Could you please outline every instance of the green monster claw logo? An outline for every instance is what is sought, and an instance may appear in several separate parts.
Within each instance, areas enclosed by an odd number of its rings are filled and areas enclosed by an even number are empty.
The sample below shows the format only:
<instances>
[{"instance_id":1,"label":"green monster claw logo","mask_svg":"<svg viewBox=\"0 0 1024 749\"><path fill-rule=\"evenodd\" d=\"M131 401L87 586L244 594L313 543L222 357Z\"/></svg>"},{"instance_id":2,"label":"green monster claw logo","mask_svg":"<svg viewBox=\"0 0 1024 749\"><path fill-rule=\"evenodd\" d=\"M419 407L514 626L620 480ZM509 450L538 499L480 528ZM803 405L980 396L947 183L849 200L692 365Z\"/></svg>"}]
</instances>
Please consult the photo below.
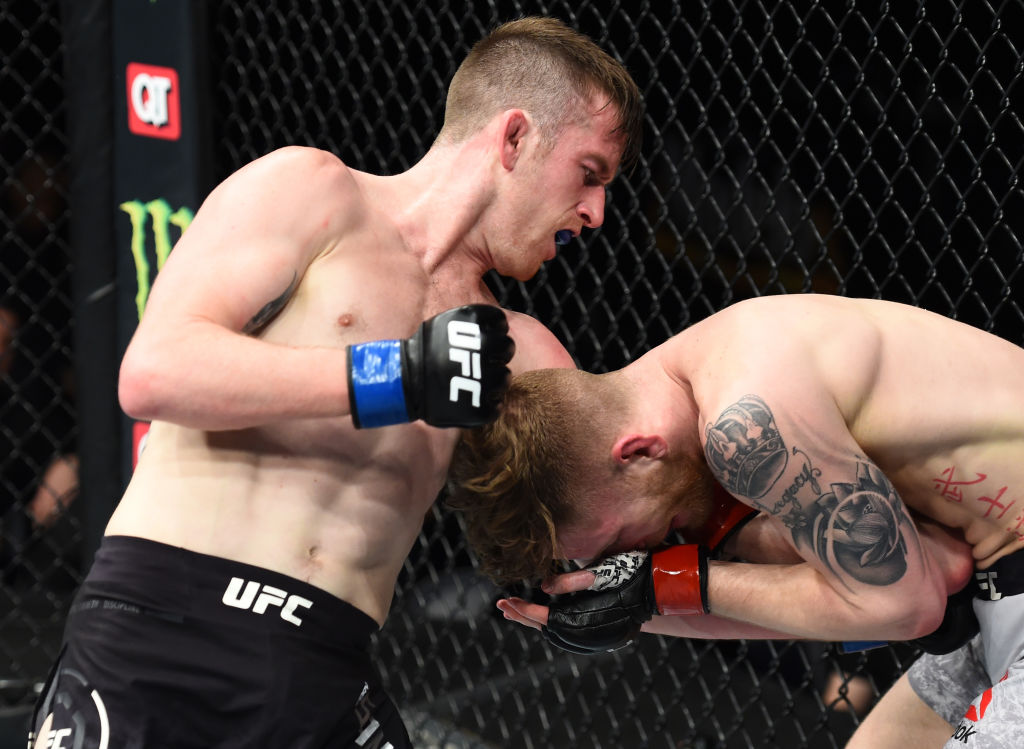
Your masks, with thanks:
<instances>
[{"instance_id":1,"label":"green monster claw logo","mask_svg":"<svg viewBox=\"0 0 1024 749\"><path fill-rule=\"evenodd\" d=\"M146 227L147 217L151 217L157 272L162 268L173 247L170 228L171 224L179 228L179 235L185 231L193 219L195 213L185 206L173 211L167 201L161 198L144 203L137 200L121 203L119 207L129 215L132 225L131 251L134 259L137 279L136 305L140 321L150 291L151 279L150 264L146 251Z\"/></svg>"}]
</instances>

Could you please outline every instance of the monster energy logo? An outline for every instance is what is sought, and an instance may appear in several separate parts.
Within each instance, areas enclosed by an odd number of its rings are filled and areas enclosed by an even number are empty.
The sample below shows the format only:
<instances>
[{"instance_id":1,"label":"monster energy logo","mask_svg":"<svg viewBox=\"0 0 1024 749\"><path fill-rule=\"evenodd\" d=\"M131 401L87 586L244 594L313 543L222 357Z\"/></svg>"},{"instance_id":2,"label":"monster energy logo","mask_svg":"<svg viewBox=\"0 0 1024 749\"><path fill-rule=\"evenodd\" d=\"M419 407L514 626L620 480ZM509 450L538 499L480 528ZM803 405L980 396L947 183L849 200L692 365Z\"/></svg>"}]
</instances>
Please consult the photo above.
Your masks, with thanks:
<instances>
[{"instance_id":1,"label":"monster energy logo","mask_svg":"<svg viewBox=\"0 0 1024 749\"><path fill-rule=\"evenodd\" d=\"M173 211L165 199L156 199L145 203L135 200L121 203L119 207L129 215L132 227L131 251L134 259L137 279L136 303L138 315L140 320L150 292L151 276L149 259L146 252L146 229L147 217L151 217L157 272L162 268L173 247L170 228L172 225L178 227L180 236L190 224L194 216L193 211L185 206Z\"/></svg>"}]
</instances>

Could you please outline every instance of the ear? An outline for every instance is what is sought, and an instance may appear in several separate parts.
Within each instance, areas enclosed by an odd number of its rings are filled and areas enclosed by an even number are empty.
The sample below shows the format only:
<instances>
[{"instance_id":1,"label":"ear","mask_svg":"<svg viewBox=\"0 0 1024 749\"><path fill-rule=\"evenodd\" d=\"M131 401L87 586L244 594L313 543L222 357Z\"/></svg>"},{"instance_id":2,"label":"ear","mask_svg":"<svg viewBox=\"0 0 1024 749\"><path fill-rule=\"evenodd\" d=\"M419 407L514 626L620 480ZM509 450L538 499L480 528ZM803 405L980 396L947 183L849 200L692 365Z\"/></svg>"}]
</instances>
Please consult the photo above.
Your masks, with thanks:
<instances>
[{"instance_id":1,"label":"ear","mask_svg":"<svg viewBox=\"0 0 1024 749\"><path fill-rule=\"evenodd\" d=\"M502 167L509 171L513 170L522 154L524 145L524 137L530 128L531 124L525 112L520 109L511 109L501 114L501 122L499 130L501 138L500 151L500 156Z\"/></svg>"},{"instance_id":2,"label":"ear","mask_svg":"<svg viewBox=\"0 0 1024 749\"><path fill-rule=\"evenodd\" d=\"M626 434L618 439L613 447L613 459L620 464L626 464L641 458L646 458L654 460L660 459L667 454L667 442L659 435Z\"/></svg>"}]
</instances>

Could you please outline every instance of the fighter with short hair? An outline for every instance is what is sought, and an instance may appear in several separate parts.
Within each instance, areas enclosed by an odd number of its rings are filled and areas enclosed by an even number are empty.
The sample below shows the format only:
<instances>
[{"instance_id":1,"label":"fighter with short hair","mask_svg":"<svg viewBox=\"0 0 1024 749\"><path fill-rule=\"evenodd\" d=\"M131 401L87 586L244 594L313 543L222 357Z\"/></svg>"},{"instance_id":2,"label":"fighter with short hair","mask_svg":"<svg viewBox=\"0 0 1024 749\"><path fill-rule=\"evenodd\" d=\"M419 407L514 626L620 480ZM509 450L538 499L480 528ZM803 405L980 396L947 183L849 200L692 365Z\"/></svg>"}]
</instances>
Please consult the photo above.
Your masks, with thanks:
<instances>
[{"instance_id":1,"label":"fighter with short hair","mask_svg":"<svg viewBox=\"0 0 1024 749\"><path fill-rule=\"evenodd\" d=\"M145 449L70 614L62 654L38 704L33 730L38 746L185 747L409 747L408 735L370 660L369 639L385 621L401 567L444 480L458 430L493 418L511 370L574 364L554 335L531 317L500 310L482 277L490 271L527 280L569 239L603 222L607 185L635 151L642 119L639 90L622 65L583 35L552 18L525 18L500 26L474 46L450 85L443 128L426 155L406 172L386 177L357 171L322 149L287 147L260 158L231 175L208 196L160 272L120 369L120 403L131 417L153 421Z\"/></svg>"}]
</instances>

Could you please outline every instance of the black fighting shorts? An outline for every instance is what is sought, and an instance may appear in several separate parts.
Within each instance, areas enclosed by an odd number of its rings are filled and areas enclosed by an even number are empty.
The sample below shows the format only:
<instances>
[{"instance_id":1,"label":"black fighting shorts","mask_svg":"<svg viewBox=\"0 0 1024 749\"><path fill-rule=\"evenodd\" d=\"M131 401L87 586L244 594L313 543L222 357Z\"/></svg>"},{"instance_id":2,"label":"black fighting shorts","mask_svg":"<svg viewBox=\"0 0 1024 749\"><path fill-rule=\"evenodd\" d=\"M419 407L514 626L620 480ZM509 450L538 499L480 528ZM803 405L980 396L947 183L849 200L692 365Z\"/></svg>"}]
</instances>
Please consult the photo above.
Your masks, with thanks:
<instances>
[{"instance_id":1,"label":"black fighting shorts","mask_svg":"<svg viewBox=\"0 0 1024 749\"><path fill-rule=\"evenodd\" d=\"M412 746L397 709L377 682L369 655L370 638L378 626L371 617L320 589L278 573L137 538L106 537L69 613L63 648L37 704L31 730L42 746L80 747L84 749L243 747L265 749L313 747L384 749L407 749Z\"/></svg>"}]
</instances>

